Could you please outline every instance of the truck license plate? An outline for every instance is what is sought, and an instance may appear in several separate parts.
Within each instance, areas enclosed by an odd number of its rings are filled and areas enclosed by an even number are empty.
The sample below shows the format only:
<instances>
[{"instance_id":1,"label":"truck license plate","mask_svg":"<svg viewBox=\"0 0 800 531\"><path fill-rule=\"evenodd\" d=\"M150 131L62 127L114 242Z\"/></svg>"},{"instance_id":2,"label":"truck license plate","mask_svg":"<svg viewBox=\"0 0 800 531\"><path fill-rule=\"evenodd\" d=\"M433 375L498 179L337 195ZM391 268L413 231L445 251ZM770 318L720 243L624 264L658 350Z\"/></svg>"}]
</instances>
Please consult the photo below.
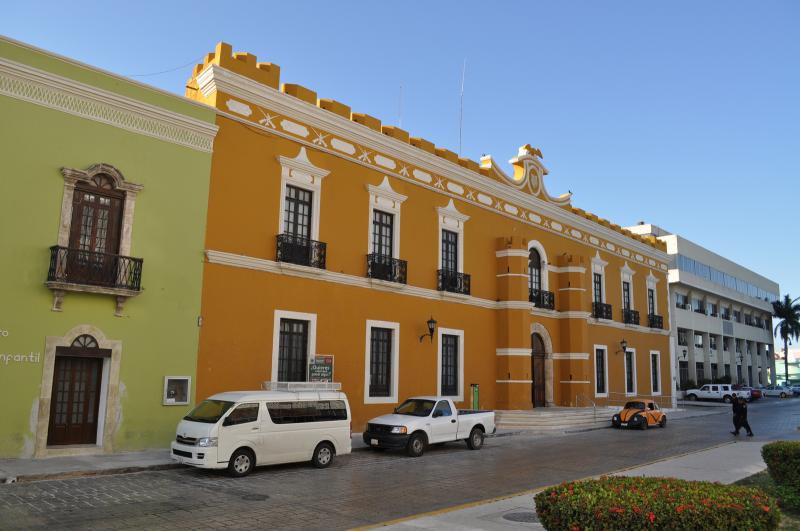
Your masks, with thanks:
<instances>
[{"instance_id":1,"label":"truck license plate","mask_svg":"<svg viewBox=\"0 0 800 531\"><path fill-rule=\"evenodd\" d=\"M371 445L376 446L380 443L379 442L377 439L371 439L370 442Z\"/></svg>"}]
</instances>

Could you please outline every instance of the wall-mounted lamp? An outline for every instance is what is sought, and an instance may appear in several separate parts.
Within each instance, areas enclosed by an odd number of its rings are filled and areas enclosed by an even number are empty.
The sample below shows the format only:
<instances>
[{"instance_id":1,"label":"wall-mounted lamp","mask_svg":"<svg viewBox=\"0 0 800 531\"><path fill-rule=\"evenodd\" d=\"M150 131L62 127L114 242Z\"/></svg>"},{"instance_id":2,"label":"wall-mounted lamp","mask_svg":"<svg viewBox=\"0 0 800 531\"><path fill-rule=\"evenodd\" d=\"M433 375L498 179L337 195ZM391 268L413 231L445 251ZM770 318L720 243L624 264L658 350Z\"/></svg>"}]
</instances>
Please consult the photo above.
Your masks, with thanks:
<instances>
[{"instance_id":1,"label":"wall-mounted lamp","mask_svg":"<svg viewBox=\"0 0 800 531\"><path fill-rule=\"evenodd\" d=\"M427 326L429 332L420 336L420 343L425 337L429 337L432 344L435 329L438 322L432 317L427 321Z\"/></svg>"},{"instance_id":2,"label":"wall-mounted lamp","mask_svg":"<svg viewBox=\"0 0 800 531\"><path fill-rule=\"evenodd\" d=\"M621 353L626 353L628 348L628 342L623 338L620 343L620 347L622 348L615 353L623 352Z\"/></svg>"},{"instance_id":3,"label":"wall-mounted lamp","mask_svg":"<svg viewBox=\"0 0 800 531\"><path fill-rule=\"evenodd\" d=\"M682 349L682 356L684 360L687 359L688 354L688 350L686 349Z\"/></svg>"}]
</instances>

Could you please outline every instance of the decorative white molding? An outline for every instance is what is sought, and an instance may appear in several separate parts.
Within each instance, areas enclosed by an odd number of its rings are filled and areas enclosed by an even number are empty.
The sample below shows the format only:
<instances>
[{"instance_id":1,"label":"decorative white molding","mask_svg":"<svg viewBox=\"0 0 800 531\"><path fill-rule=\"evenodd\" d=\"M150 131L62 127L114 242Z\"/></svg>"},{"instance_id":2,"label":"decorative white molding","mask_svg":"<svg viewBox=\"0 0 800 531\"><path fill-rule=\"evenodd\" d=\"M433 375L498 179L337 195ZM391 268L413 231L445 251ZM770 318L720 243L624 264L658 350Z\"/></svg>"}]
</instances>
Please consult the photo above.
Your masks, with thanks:
<instances>
[{"instance_id":1,"label":"decorative white molding","mask_svg":"<svg viewBox=\"0 0 800 531\"><path fill-rule=\"evenodd\" d=\"M593 347L593 351L594 355L592 356L593 362L593 373L596 379L597 371L597 359L596 354L598 350L603 352L603 360L604 392L599 392L595 381L594 396L600 398L607 398L609 394L608 373L609 375L608 358L608 349L607 345L603 345L595 344Z\"/></svg>"},{"instance_id":2,"label":"decorative white molding","mask_svg":"<svg viewBox=\"0 0 800 531\"><path fill-rule=\"evenodd\" d=\"M586 288L570 287L566 287L568 288L559 288L558 290L559 292L564 291L586 291Z\"/></svg>"},{"instance_id":3,"label":"decorative white molding","mask_svg":"<svg viewBox=\"0 0 800 531\"><path fill-rule=\"evenodd\" d=\"M196 119L124 96L0 57L0 94L140 134L205 152L211 152L214 138L218 129L216 125Z\"/></svg>"},{"instance_id":4,"label":"decorative white molding","mask_svg":"<svg viewBox=\"0 0 800 531\"><path fill-rule=\"evenodd\" d=\"M206 67L196 78L201 91L208 95L218 90L266 108L271 112L286 114L315 128L323 129L330 134L356 141L368 149L378 151L403 163L410 163L482 192L491 193L506 202L520 206L526 211L540 212L588 233L592 233L663 262L668 262L670 257L666 253L564 209L537 197L525 194L521 195L514 186L487 179L482 174L472 171L425 151L307 103L258 82L212 64ZM561 230L553 230L539 224L541 220L532 223L517 216L496 210L496 213L536 226L548 231L562 234ZM260 127L274 134L312 145L308 142L267 127ZM472 200L468 196L465 200L482 208L494 211L493 205ZM218 110L221 115L259 127L253 122ZM429 172L414 168L413 173L428 176L427 184L433 180ZM416 181L398 172L395 176L419 185L420 181ZM337 152L321 146L312 147L341 157ZM601 241L596 243L587 241L586 245L605 249ZM363 165L384 171L385 169L363 161L357 161ZM666 271L666 264L657 264L654 269ZM443 195L458 195L439 190Z\"/></svg>"},{"instance_id":5,"label":"decorative white molding","mask_svg":"<svg viewBox=\"0 0 800 531\"><path fill-rule=\"evenodd\" d=\"M587 384L591 383L590 381L586 380L563 380L558 383L565 384Z\"/></svg>"},{"instance_id":6,"label":"decorative white molding","mask_svg":"<svg viewBox=\"0 0 800 531\"><path fill-rule=\"evenodd\" d=\"M365 185L369 194L369 214L367 227L368 231L368 241L367 254L373 253L374 233L373 226L375 209L393 215L392 231L393 229L392 242L392 258L400 258L401 226L401 207L407 196L397 193L391 186L388 176L384 176L383 180L380 185L376 186L369 184Z\"/></svg>"},{"instance_id":7,"label":"decorative white molding","mask_svg":"<svg viewBox=\"0 0 800 531\"><path fill-rule=\"evenodd\" d=\"M620 300L624 302L624 284L627 282L629 286L630 310L635 309L634 294L633 278L635 271L629 267L628 262L624 261L623 267L620 269L621 281L621 293L620 291L621 298Z\"/></svg>"},{"instance_id":8,"label":"decorative white molding","mask_svg":"<svg viewBox=\"0 0 800 531\"><path fill-rule=\"evenodd\" d=\"M517 356L530 357L532 356L532 352L530 348L496 348L496 356Z\"/></svg>"},{"instance_id":9,"label":"decorative white molding","mask_svg":"<svg viewBox=\"0 0 800 531\"><path fill-rule=\"evenodd\" d=\"M540 256L540 277L541 289L547 291L549 288L549 280L547 255L544 246L539 241L535 240L528 241L528 252L530 253L531 249L536 249Z\"/></svg>"},{"instance_id":10,"label":"decorative white molding","mask_svg":"<svg viewBox=\"0 0 800 531\"><path fill-rule=\"evenodd\" d=\"M589 353L553 353L552 358L558 360L589 360Z\"/></svg>"},{"instance_id":11,"label":"decorative white molding","mask_svg":"<svg viewBox=\"0 0 800 531\"><path fill-rule=\"evenodd\" d=\"M437 207L439 226L439 231L438 268L442 269L442 231L447 230L454 232L458 235L457 251L458 271L464 273L464 224L470 217L460 212L455 206L453 199L451 198L445 207Z\"/></svg>"},{"instance_id":12,"label":"decorative white molding","mask_svg":"<svg viewBox=\"0 0 800 531\"><path fill-rule=\"evenodd\" d=\"M366 320L365 344L364 387L364 404L385 404L398 402L399 382L400 346L400 323L375 320ZM392 330L391 377L392 381L391 386L390 396L386 397L369 397L370 381L371 355L371 332L372 328L384 328Z\"/></svg>"},{"instance_id":13,"label":"decorative white molding","mask_svg":"<svg viewBox=\"0 0 800 531\"><path fill-rule=\"evenodd\" d=\"M319 232L321 208L321 188L323 178L329 174L329 170L317 167L310 162L305 147L301 146L297 155L293 158L280 155L277 158L281 166L281 185L279 200L278 234L284 234L285 201L287 184L310 191L312 195L311 230L311 240L319 240Z\"/></svg>"},{"instance_id":14,"label":"decorative white molding","mask_svg":"<svg viewBox=\"0 0 800 531\"><path fill-rule=\"evenodd\" d=\"M442 335L453 335L458 337L458 359L457 363L458 373L457 377L458 381L457 385L458 391L458 395L454 396L448 396L455 402L462 402L464 399L464 389L465 385L464 378L464 354L465 350L464 339L464 330L445 328L439 327L438 332L437 365L437 374L436 378L437 384L437 396L442 396L441 384L442 376L441 372L442 364Z\"/></svg>"},{"instance_id":15,"label":"decorative white molding","mask_svg":"<svg viewBox=\"0 0 800 531\"><path fill-rule=\"evenodd\" d=\"M594 297L594 281L593 274L601 274L601 302L606 302L606 288L605 283L606 277L605 272L605 268L608 264L608 262L603 260L600 256L599 251L597 251L595 257L591 258L592 264L592 277L590 280L592 287L592 297Z\"/></svg>"},{"instance_id":16,"label":"decorative white molding","mask_svg":"<svg viewBox=\"0 0 800 531\"><path fill-rule=\"evenodd\" d=\"M316 356L316 340L317 318L317 314L280 310L276 309L274 312L271 368L270 381L278 382L279 362L280 324L281 319L290 319L308 321L307 354L307 364Z\"/></svg>"},{"instance_id":17,"label":"decorative white molding","mask_svg":"<svg viewBox=\"0 0 800 531\"><path fill-rule=\"evenodd\" d=\"M586 268L579 266L567 266L559 267L548 263L547 267L550 272L559 273L575 273L586 274Z\"/></svg>"},{"instance_id":18,"label":"decorative white molding","mask_svg":"<svg viewBox=\"0 0 800 531\"><path fill-rule=\"evenodd\" d=\"M513 383L532 384L534 380L496 380L496 383L501 383L508 384Z\"/></svg>"},{"instance_id":19,"label":"decorative white molding","mask_svg":"<svg viewBox=\"0 0 800 531\"><path fill-rule=\"evenodd\" d=\"M254 270L346 285L362 288L388 292L434 300L441 300L496 310L510 309L529 310L534 316L557 319L586 319L592 326L612 326L625 329L625 325L611 321L605 322L594 322L589 312L573 311L563 312L534 308L528 301L493 301L476 297L445 292L409 285L400 290L392 283L377 283L368 278L305 266L290 264L214 250L206 250L205 253L209 263ZM669 331L635 327L636 332L660 335L669 335Z\"/></svg>"},{"instance_id":20,"label":"decorative white molding","mask_svg":"<svg viewBox=\"0 0 800 531\"><path fill-rule=\"evenodd\" d=\"M522 249L502 249L504 250L499 250L495 252L495 256L499 258L502 257L515 257L528 258L529 255L528 252Z\"/></svg>"}]
</instances>

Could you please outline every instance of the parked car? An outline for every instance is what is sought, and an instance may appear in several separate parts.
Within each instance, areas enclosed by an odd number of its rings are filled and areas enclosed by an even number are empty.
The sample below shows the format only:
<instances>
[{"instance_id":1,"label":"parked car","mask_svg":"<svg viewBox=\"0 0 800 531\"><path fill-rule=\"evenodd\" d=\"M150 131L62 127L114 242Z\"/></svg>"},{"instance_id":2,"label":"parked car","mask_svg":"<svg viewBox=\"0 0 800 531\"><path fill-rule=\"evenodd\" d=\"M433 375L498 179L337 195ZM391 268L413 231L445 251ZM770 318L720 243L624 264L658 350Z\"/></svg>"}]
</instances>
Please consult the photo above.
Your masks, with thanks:
<instances>
[{"instance_id":1,"label":"parked car","mask_svg":"<svg viewBox=\"0 0 800 531\"><path fill-rule=\"evenodd\" d=\"M757 388L751 387L743 386L736 389L737 390L742 390L742 391L746 390L750 392L752 400L756 400L762 398L763 394L761 388Z\"/></svg>"},{"instance_id":2,"label":"parked car","mask_svg":"<svg viewBox=\"0 0 800 531\"><path fill-rule=\"evenodd\" d=\"M727 403L731 403L734 398L743 397L748 401L753 400L750 391L745 389L735 389L729 384L707 384L698 389L690 389L685 392L686 399L691 401L700 400L721 400Z\"/></svg>"},{"instance_id":3,"label":"parked car","mask_svg":"<svg viewBox=\"0 0 800 531\"><path fill-rule=\"evenodd\" d=\"M246 391L220 393L210 397L199 404L178 423L176 438L171 444L171 457L178 462L200 468L215 469L227 469L232 476L238 477L248 475L255 466L284 463L310 461L315 467L324 468L332 463L336 455L342 455L351 453L350 422L350 409L346 395L338 391L303 392L299 391Z\"/></svg>"},{"instance_id":4,"label":"parked car","mask_svg":"<svg viewBox=\"0 0 800 531\"><path fill-rule=\"evenodd\" d=\"M482 448L485 434L496 432L494 411L458 410L450 398L430 396L408 398L390 414L377 417L370 420L363 435L364 443L375 449L405 449L410 457L420 457L428 445L463 440L472 451Z\"/></svg>"},{"instance_id":5,"label":"parked car","mask_svg":"<svg viewBox=\"0 0 800 531\"><path fill-rule=\"evenodd\" d=\"M762 391L765 396L773 396L783 398L794 396L794 392L791 388L777 385L779 386L768 386L764 387Z\"/></svg>"},{"instance_id":6,"label":"parked car","mask_svg":"<svg viewBox=\"0 0 800 531\"><path fill-rule=\"evenodd\" d=\"M612 417L611 422L613 427L618 428L626 427L644 429L657 426L664 428L667 422L667 415L651 400L633 400L626 403L623 409Z\"/></svg>"}]
</instances>

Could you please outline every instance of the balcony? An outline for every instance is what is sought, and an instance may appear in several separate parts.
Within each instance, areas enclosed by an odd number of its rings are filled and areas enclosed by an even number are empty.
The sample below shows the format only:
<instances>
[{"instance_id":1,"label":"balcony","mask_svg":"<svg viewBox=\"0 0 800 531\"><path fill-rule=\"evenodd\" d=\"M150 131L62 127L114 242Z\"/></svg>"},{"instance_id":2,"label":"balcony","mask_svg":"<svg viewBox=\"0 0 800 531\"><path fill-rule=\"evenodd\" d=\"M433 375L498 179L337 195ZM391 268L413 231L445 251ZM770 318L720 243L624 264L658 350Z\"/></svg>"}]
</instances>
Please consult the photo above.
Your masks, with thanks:
<instances>
[{"instance_id":1,"label":"balcony","mask_svg":"<svg viewBox=\"0 0 800 531\"><path fill-rule=\"evenodd\" d=\"M529 301L534 304L535 307L553 310L554 308L554 294L553 292L537 289L529 289Z\"/></svg>"},{"instance_id":2,"label":"balcony","mask_svg":"<svg viewBox=\"0 0 800 531\"><path fill-rule=\"evenodd\" d=\"M367 255L367 277L369 278L403 284L407 284L407 261L398 259L387 256L373 253Z\"/></svg>"},{"instance_id":3,"label":"balcony","mask_svg":"<svg viewBox=\"0 0 800 531\"><path fill-rule=\"evenodd\" d=\"M288 234L281 234L277 236L277 246L276 261L283 262L312 267L322 269L326 269L326 243L316 241L300 236Z\"/></svg>"},{"instance_id":4,"label":"balcony","mask_svg":"<svg viewBox=\"0 0 800 531\"><path fill-rule=\"evenodd\" d=\"M438 290L466 295L470 295L470 275L468 274L450 270L438 270Z\"/></svg>"},{"instance_id":5,"label":"balcony","mask_svg":"<svg viewBox=\"0 0 800 531\"><path fill-rule=\"evenodd\" d=\"M639 325L640 320L639 319L639 312L635 310L629 309L622 309L623 319L623 323L628 324Z\"/></svg>"},{"instance_id":6,"label":"balcony","mask_svg":"<svg viewBox=\"0 0 800 531\"><path fill-rule=\"evenodd\" d=\"M704 314L705 316L706 312L704 307L696 307L692 309L695 313Z\"/></svg>"},{"instance_id":7,"label":"balcony","mask_svg":"<svg viewBox=\"0 0 800 531\"><path fill-rule=\"evenodd\" d=\"M603 319L612 320L612 307L610 304L599 302L592 302L592 316L599 319Z\"/></svg>"},{"instance_id":8,"label":"balcony","mask_svg":"<svg viewBox=\"0 0 800 531\"><path fill-rule=\"evenodd\" d=\"M656 329L663 329L663 317L659 315L653 314L648 314L648 324L649 328Z\"/></svg>"},{"instance_id":9,"label":"balcony","mask_svg":"<svg viewBox=\"0 0 800 531\"><path fill-rule=\"evenodd\" d=\"M137 292L141 291L141 279L143 259L104 253L88 251L58 246L52 246L50 250L50 262L47 280L48 284L63 284L91 286Z\"/></svg>"},{"instance_id":10,"label":"balcony","mask_svg":"<svg viewBox=\"0 0 800 531\"><path fill-rule=\"evenodd\" d=\"M688 304L682 303L676 303L676 307L680 309L687 310L688 308Z\"/></svg>"}]
</instances>

